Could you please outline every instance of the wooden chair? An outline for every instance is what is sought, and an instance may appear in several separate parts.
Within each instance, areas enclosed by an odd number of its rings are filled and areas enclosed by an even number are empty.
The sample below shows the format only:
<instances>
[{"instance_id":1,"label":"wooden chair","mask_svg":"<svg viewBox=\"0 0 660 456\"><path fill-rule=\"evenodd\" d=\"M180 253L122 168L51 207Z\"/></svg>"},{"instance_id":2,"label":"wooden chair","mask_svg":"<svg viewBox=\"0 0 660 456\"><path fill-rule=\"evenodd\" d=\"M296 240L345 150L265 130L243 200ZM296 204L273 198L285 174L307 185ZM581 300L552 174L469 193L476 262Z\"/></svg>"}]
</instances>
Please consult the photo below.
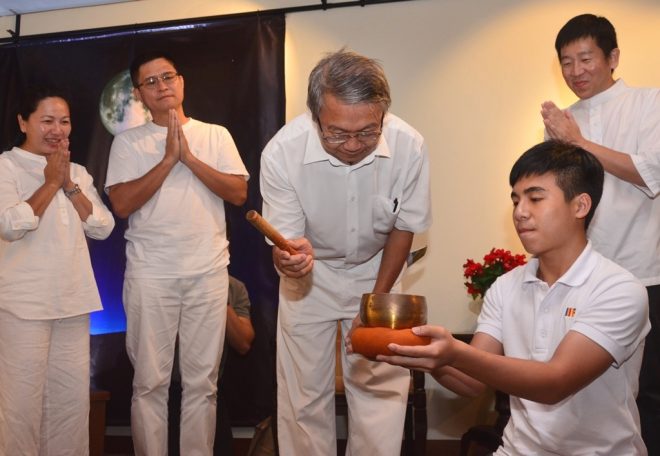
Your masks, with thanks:
<instances>
[{"instance_id":1,"label":"wooden chair","mask_svg":"<svg viewBox=\"0 0 660 456\"><path fill-rule=\"evenodd\" d=\"M493 453L503 443L502 438L504 429L510 417L509 395L500 391L495 391L495 409L498 414L496 421L493 425L475 425L462 435L460 447L460 456L480 456Z\"/></svg>"},{"instance_id":2,"label":"wooden chair","mask_svg":"<svg viewBox=\"0 0 660 456\"><path fill-rule=\"evenodd\" d=\"M425 375L421 372L411 370L411 378L404 425L404 432L402 448L402 455L411 456L424 456L426 453L427 421L426 404ZM335 395L335 402L336 414L339 416L347 416L348 412L347 400L346 400L341 361L341 345L343 342L340 328L338 327L336 343Z\"/></svg>"},{"instance_id":3,"label":"wooden chair","mask_svg":"<svg viewBox=\"0 0 660 456\"><path fill-rule=\"evenodd\" d=\"M495 423L491 425L482 424L473 426L466 431L461 438L460 451L460 456L479 456L491 454L502 444L502 439L503 431L510 417L509 395L500 391L495 391L495 404L494 408L497 413L497 417ZM456 333L452 335L457 339L469 344L474 334L464 333Z\"/></svg>"},{"instance_id":4,"label":"wooden chair","mask_svg":"<svg viewBox=\"0 0 660 456\"><path fill-rule=\"evenodd\" d=\"M105 431L105 417L106 403L110 398L110 392L103 390L90 389L90 403L89 426L89 456L102 456L104 453Z\"/></svg>"}]
</instances>

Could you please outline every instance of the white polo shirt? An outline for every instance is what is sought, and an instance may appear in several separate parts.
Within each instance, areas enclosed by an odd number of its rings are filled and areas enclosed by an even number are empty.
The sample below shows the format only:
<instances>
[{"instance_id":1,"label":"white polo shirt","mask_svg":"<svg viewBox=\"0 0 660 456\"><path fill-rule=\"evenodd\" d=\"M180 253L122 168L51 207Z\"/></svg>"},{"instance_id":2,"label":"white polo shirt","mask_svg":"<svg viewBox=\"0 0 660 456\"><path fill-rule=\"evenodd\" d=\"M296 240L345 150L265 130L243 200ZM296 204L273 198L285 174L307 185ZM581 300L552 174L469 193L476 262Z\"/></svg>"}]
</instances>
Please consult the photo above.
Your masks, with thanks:
<instances>
[{"instance_id":1,"label":"white polo shirt","mask_svg":"<svg viewBox=\"0 0 660 456\"><path fill-rule=\"evenodd\" d=\"M511 396L511 418L504 432L504 444L495 455L645 455L646 451L640 434L638 413L635 401L645 337L649 330L647 293L642 284L627 271L593 250L590 242L568 271L551 287L536 277L539 261L533 258L527 265L519 267L500 277L487 292L476 332L487 333L502 343L505 355L509 357L544 362L549 360L568 331L576 331L591 339L610 353L615 360L606 372L578 392L554 405L547 405Z\"/></svg>"},{"instance_id":2,"label":"white polo shirt","mask_svg":"<svg viewBox=\"0 0 660 456\"><path fill-rule=\"evenodd\" d=\"M227 266L229 259L224 207L224 201L213 193L180 161L174 167L159 189L142 207L129 216L129 223L125 234L127 262L125 276L131 278L174 278L198 276ZM144 175L163 159L168 128L149 123L123 132L115 137L111 147L105 188L120 183L134 180ZM190 119L182 127L191 152L211 167L224 173L249 176L230 134L224 127Z\"/></svg>"}]
</instances>

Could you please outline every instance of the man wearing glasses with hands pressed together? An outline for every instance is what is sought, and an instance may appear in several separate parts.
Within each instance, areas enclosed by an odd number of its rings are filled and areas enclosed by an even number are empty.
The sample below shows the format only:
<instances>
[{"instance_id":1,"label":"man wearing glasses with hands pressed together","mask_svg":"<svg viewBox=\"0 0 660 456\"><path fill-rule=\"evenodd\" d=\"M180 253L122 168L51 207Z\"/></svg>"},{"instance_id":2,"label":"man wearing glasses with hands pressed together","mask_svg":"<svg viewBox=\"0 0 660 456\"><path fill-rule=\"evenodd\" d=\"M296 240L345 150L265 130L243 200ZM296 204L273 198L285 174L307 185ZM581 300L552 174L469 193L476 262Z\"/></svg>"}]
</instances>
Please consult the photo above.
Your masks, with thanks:
<instances>
[{"instance_id":1,"label":"man wearing glasses with hands pressed together","mask_svg":"<svg viewBox=\"0 0 660 456\"><path fill-rule=\"evenodd\" d=\"M388 293L400 290L399 280L415 233L427 230L431 222L428 153L423 137L410 126L388 111L391 102L388 83L380 65L372 59L342 49L321 60L310 73L307 104L311 111L296 118L281 129L264 149L261 162L261 184L264 217L282 233L297 253L292 255L273 246L273 261L280 275L279 312L277 335L278 440L281 455L336 455L334 392L334 368L337 321L341 322L343 335L347 336L352 325L360 325L358 314L361 294L372 292ZM410 372L401 368L373 362L357 355L347 355L344 347L341 357L350 416L347 455L398 455L400 451Z\"/></svg>"},{"instance_id":2,"label":"man wearing glasses with hands pressed together","mask_svg":"<svg viewBox=\"0 0 660 456\"><path fill-rule=\"evenodd\" d=\"M205 123L186 117L182 105L184 94L184 79L169 56L159 53L137 56L130 69L135 95L150 111L153 121L117 135L112 144L106 181L106 190L116 216L128 219L126 253L127 259L123 295L123 300L127 318L127 352L135 370L131 414L132 433L136 455L164 455L167 451L167 399L177 334L179 339L179 357L182 382L181 455L211 455L215 429L217 380L218 368L225 336L229 254L225 222L224 201L240 206L246 200L248 175L229 132L222 126Z\"/></svg>"}]
</instances>

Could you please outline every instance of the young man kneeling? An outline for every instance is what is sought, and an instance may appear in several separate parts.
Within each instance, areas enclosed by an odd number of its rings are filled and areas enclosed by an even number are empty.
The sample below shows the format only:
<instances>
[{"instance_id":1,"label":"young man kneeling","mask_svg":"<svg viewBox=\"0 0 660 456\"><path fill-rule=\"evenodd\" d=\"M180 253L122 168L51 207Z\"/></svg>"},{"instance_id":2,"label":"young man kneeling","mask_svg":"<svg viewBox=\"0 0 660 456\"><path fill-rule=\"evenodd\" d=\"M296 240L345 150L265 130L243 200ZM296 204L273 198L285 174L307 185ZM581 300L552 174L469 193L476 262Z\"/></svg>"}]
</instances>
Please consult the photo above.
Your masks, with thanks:
<instances>
[{"instance_id":1,"label":"young man kneeling","mask_svg":"<svg viewBox=\"0 0 660 456\"><path fill-rule=\"evenodd\" d=\"M645 335L649 331L647 293L642 284L627 271L593 250L586 236L586 230L601 197L603 185L603 168L595 157L581 148L549 140L533 147L519 158L511 170L510 179L514 226L524 247L533 257L527 265L519 267L500 277L487 292L472 343L468 345L453 338L448 329L437 326L423 326L412 329L416 334L432 337L431 345L408 347L391 344L390 348L398 356L378 356L379 360L430 373L439 383L459 394L473 396L480 394L487 385L511 395L511 418L504 431L503 444L495 454L646 455L646 449L640 435L638 410L635 403Z\"/></svg>"}]
</instances>

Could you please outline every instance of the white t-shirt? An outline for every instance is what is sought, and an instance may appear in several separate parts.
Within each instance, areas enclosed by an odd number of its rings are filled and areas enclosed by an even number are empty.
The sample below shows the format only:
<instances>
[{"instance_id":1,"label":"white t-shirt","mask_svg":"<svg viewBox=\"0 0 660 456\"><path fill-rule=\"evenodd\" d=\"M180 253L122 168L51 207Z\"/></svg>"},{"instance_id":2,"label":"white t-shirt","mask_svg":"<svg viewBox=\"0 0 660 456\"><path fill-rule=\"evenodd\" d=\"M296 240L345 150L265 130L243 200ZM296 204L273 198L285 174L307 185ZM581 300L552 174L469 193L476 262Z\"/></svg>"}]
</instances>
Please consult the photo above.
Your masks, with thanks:
<instances>
[{"instance_id":1,"label":"white t-shirt","mask_svg":"<svg viewBox=\"0 0 660 456\"><path fill-rule=\"evenodd\" d=\"M306 237L313 246L316 260L325 261L336 267L355 266L377 258L393 228L417 233L425 230L431 225L431 215L428 154L426 145L421 135L404 121L389 113L384 116L383 131L376 149L359 163L347 165L328 154L322 147L316 125L308 112L287 123L269 142L262 153L261 166L261 188L264 217L288 239Z\"/></svg>"},{"instance_id":2,"label":"white t-shirt","mask_svg":"<svg viewBox=\"0 0 660 456\"><path fill-rule=\"evenodd\" d=\"M645 337L649 330L647 293L642 284L627 271L598 253L588 244L569 270L551 287L537 277L538 261L533 258L527 265L519 267L500 277L487 292L476 331L488 334L502 343L504 354L508 357L545 362L549 360L568 331L576 331L591 339L610 353L615 360L605 373L573 395L554 405L547 405L511 396L511 418L505 429L503 446L494 454L499 455L645 455L646 451L640 433L638 412L635 401Z\"/></svg>"},{"instance_id":3,"label":"white t-shirt","mask_svg":"<svg viewBox=\"0 0 660 456\"><path fill-rule=\"evenodd\" d=\"M102 202L93 184L93 180L84 167L74 163L70 165L71 180L79 186L82 192L92 203L92 214L83 222L71 202L60 188L40 218L35 215L30 205L26 202L45 181L44 170L46 163L45 157L15 147L0 156L0 308L19 318L37 320L66 318L91 312L102 308L92 268L85 235L95 239L105 239L110 235L115 223L112 215Z\"/></svg>"},{"instance_id":4,"label":"white t-shirt","mask_svg":"<svg viewBox=\"0 0 660 456\"><path fill-rule=\"evenodd\" d=\"M620 152L630 154L635 166L647 187L637 187L606 172L602 198L590 225L588 235L596 250L631 272L647 286L660 285L660 88L631 88L619 79L612 87L588 99L578 101L569 108L576 120L584 137L591 141Z\"/></svg>"},{"instance_id":5,"label":"white t-shirt","mask_svg":"<svg viewBox=\"0 0 660 456\"><path fill-rule=\"evenodd\" d=\"M173 168L158 191L140 208L129 216L129 223L125 234L127 263L125 276L131 278L167 278L190 277L204 274L228 266L229 256L227 246L224 201L213 193L180 161ZM167 129L150 122L144 125L125 131L115 137L111 149L105 186L106 190L113 185L134 180L143 176L164 158ZM224 127L190 119L182 127L191 151L197 158L223 173L249 176L229 132Z\"/></svg>"}]
</instances>

